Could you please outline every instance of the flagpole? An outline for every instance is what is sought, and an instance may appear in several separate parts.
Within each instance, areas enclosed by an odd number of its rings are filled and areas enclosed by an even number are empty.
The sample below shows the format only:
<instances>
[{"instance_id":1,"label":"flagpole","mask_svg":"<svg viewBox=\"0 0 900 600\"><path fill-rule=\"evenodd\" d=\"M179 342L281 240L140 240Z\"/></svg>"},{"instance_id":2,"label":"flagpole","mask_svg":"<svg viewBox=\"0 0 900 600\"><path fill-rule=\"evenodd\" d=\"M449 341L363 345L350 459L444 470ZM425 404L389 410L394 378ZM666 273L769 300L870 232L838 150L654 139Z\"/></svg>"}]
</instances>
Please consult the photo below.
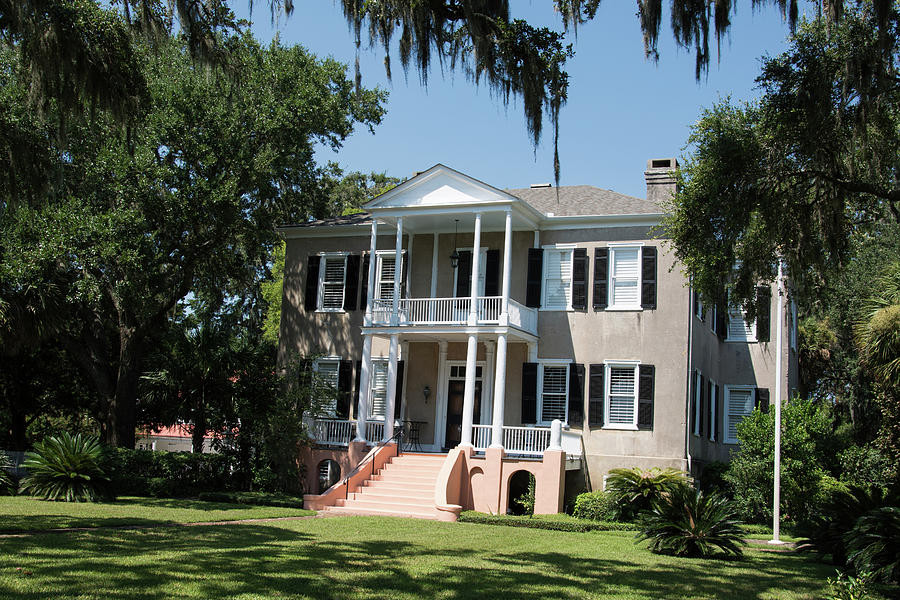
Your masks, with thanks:
<instances>
[{"instance_id":1,"label":"flagpole","mask_svg":"<svg viewBox=\"0 0 900 600\"><path fill-rule=\"evenodd\" d=\"M776 335L775 382L774 402L775 406L774 442L775 446L774 453L773 518L773 536L769 544L784 544L780 539L780 486L781 454L781 430L782 404L781 400L782 380L782 350L784 314L784 296L783 263L779 257L777 282L776 283L778 296L777 301Z\"/></svg>"}]
</instances>

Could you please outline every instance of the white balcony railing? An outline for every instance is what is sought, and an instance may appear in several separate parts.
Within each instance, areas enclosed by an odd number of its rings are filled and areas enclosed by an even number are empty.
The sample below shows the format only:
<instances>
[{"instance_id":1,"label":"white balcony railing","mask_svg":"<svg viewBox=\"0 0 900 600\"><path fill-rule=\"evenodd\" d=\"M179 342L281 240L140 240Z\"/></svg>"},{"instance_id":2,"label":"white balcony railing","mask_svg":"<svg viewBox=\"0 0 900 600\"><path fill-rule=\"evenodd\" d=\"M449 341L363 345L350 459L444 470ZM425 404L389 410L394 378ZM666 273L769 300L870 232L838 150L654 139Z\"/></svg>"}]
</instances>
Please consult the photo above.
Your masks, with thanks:
<instances>
[{"instance_id":1,"label":"white balcony railing","mask_svg":"<svg viewBox=\"0 0 900 600\"><path fill-rule=\"evenodd\" d=\"M551 431L549 427L503 426L503 443L505 450L508 454L515 454L539 456L549 447ZM491 443L492 425L473 425L474 446L476 451L484 451Z\"/></svg>"},{"instance_id":2,"label":"white balcony railing","mask_svg":"<svg viewBox=\"0 0 900 600\"><path fill-rule=\"evenodd\" d=\"M356 421L339 419L314 419L312 423L311 434L315 442L322 445L341 446L348 446L350 441L356 436ZM366 440L378 442L383 439L384 425L383 420L368 420L366 424Z\"/></svg>"},{"instance_id":3,"label":"white balcony railing","mask_svg":"<svg viewBox=\"0 0 900 600\"><path fill-rule=\"evenodd\" d=\"M397 324L403 326L442 325L467 325L471 306L471 298L465 297L455 298L408 298L400 300ZM513 300L509 300L508 325L512 326L533 334L537 334L537 310L527 307ZM501 325L502 297L498 296L477 297L476 325ZM374 325L391 325L393 302L388 299L373 299L372 317Z\"/></svg>"}]
</instances>

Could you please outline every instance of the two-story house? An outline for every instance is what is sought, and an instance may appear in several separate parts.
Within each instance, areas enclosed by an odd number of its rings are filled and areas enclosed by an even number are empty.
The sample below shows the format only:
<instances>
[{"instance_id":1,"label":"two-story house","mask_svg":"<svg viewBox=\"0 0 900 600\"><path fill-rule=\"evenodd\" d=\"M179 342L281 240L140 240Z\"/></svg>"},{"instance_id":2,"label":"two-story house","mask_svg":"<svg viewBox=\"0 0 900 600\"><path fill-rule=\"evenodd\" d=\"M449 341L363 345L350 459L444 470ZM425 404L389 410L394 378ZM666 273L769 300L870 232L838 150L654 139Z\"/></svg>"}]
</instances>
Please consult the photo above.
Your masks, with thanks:
<instances>
[{"instance_id":1,"label":"two-story house","mask_svg":"<svg viewBox=\"0 0 900 600\"><path fill-rule=\"evenodd\" d=\"M504 513L523 473L536 478L536 512L560 512L566 488L601 488L608 470L619 467L673 467L698 473L705 461L726 460L736 445L735 427L775 386L774 356L781 351L787 367L780 381L785 395L796 384L795 319L780 350L773 342L774 295L767 286L759 289L760 310L756 323L747 323L738 309L703 309L665 242L653 236L662 216L661 202L675 191L674 158L648 162L646 200L588 186L498 189L440 164L420 173L364 206L365 213L283 227L287 241L280 355L316 356L314 368L339 391L338 400L310 424L317 444L302 452L309 489L322 494L308 497L308 506L336 511L418 515L454 519L461 508ZM397 456L397 432L403 430L403 456Z\"/></svg>"}]
</instances>

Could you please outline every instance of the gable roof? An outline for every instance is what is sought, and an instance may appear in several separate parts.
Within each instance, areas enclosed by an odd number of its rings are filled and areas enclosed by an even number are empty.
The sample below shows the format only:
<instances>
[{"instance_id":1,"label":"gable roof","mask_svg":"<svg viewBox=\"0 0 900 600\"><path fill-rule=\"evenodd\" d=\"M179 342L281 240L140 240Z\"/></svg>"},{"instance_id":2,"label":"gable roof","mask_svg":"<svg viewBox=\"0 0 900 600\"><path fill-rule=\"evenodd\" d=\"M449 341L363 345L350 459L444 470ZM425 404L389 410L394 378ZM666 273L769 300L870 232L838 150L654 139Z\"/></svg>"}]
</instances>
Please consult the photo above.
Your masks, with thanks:
<instances>
[{"instance_id":1,"label":"gable roof","mask_svg":"<svg viewBox=\"0 0 900 600\"><path fill-rule=\"evenodd\" d=\"M545 215L551 214L555 216L620 215L657 214L664 212L660 206L647 200L588 185L573 186L509 189L506 192L521 199Z\"/></svg>"}]
</instances>

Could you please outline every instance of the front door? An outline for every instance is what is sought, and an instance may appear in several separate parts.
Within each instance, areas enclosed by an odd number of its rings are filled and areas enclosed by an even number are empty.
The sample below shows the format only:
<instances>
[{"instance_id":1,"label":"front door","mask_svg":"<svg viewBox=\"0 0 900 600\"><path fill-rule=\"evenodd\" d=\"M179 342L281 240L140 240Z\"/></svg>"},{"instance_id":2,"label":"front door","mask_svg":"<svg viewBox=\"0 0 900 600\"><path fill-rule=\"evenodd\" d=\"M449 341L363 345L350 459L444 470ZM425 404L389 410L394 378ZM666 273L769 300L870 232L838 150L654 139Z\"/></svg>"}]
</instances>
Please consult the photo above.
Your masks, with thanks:
<instances>
[{"instance_id":1,"label":"front door","mask_svg":"<svg viewBox=\"0 0 900 600\"><path fill-rule=\"evenodd\" d=\"M454 448L461 442L461 434L465 385L465 380L451 378L448 383L446 428L444 446L445 451ZM475 384L474 412L473 417L475 425L480 423L480 404L482 383L479 379Z\"/></svg>"}]
</instances>

